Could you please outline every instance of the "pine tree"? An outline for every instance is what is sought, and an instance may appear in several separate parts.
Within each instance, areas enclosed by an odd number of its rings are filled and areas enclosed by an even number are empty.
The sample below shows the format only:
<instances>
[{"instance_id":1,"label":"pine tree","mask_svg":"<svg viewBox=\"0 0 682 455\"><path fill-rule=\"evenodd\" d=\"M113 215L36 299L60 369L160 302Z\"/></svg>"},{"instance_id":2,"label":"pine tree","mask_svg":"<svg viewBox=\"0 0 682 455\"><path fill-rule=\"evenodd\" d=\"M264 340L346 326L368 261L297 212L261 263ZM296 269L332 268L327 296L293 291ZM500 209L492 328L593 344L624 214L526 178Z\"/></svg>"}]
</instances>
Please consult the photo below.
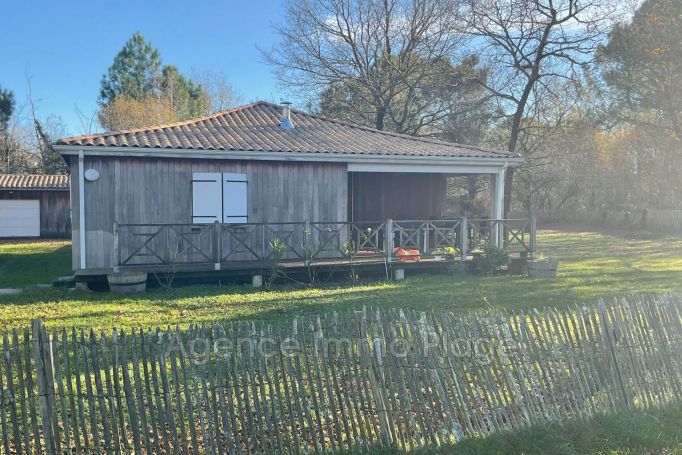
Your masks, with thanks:
<instances>
[{"instance_id":1,"label":"pine tree","mask_svg":"<svg viewBox=\"0 0 682 455\"><path fill-rule=\"evenodd\" d=\"M188 79L173 65L162 66L160 53L138 32L131 37L117 55L101 83L99 120L102 126L109 130L119 130L189 119L205 114L210 104L209 97L200 85Z\"/></svg>"},{"instance_id":2,"label":"pine tree","mask_svg":"<svg viewBox=\"0 0 682 455\"><path fill-rule=\"evenodd\" d=\"M161 60L159 52L137 31L125 44L114 60L106 75L102 78L99 102L103 107L109 105L120 95L125 95L135 99L141 99L152 93L157 89L161 75Z\"/></svg>"},{"instance_id":3,"label":"pine tree","mask_svg":"<svg viewBox=\"0 0 682 455\"><path fill-rule=\"evenodd\" d=\"M13 113L15 105L15 100L13 92L6 89L2 89L0 86L0 131L5 131L7 128L9 120Z\"/></svg>"}]
</instances>

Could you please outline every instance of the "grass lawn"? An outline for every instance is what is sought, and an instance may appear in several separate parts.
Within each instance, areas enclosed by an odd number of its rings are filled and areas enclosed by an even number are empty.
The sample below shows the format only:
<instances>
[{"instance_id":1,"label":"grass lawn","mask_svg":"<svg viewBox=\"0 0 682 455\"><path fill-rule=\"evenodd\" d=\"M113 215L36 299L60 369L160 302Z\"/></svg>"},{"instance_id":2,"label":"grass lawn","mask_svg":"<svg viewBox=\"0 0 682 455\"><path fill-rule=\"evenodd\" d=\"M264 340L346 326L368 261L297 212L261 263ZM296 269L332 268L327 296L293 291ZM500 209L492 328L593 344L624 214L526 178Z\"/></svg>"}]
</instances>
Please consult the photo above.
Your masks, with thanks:
<instances>
[{"instance_id":1,"label":"grass lawn","mask_svg":"<svg viewBox=\"0 0 682 455\"><path fill-rule=\"evenodd\" d=\"M51 283L56 277L71 274L71 249L69 241L42 241L38 242L28 241L0 243L0 288L21 287L43 283Z\"/></svg>"},{"instance_id":2,"label":"grass lawn","mask_svg":"<svg viewBox=\"0 0 682 455\"><path fill-rule=\"evenodd\" d=\"M500 433L482 438L467 439L456 445L436 448L426 448L412 452L416 455L439 454L466 455L501 454L521 454L530 455L561 454L566 455L589 454L619 455L642 454L682 454L682 406L678 404L669 407L645 412L641 411L624 412L614 415L599 415L587 421L568 421L535 426L521 431ZM398 455L405 452L394 449L373 449L370 453L381 455ZM344 451L343 455L352 455ZM352 452L356 455L361 452Z\"/></svg>"},{"instance_id":3,"label":"grass lawn","mask_svg":"<svg viewBox=\"0 0 682 455\"><path fill-rule=\"evenodd\" d=\"M318 288L285 287L269 291L254 291L248 287L208 285L182 287L174 291L154 290L140 296L122 298L108 294L61 290L30 290L19 296L0 296L0 330L26 325L34 318L44 318L48 327L81 326L103 329L138 326L199 323L217 319L250 318L276 319L302 312L369 306L425 307L467 311L494 308L518 309L531 307L558 306L634 293L660 293L670 291L682 291L682 239L630 240L618 236L592 232L540 231L538 238L539 250L546 255L560 258L558 278L542 279L510 276L486 277L418 276L399 282L379 282ZM0 245L0 287L24 286L31 283L46 282L70 269L70 248L62 242Z\"/></svg>"}]
</instances>

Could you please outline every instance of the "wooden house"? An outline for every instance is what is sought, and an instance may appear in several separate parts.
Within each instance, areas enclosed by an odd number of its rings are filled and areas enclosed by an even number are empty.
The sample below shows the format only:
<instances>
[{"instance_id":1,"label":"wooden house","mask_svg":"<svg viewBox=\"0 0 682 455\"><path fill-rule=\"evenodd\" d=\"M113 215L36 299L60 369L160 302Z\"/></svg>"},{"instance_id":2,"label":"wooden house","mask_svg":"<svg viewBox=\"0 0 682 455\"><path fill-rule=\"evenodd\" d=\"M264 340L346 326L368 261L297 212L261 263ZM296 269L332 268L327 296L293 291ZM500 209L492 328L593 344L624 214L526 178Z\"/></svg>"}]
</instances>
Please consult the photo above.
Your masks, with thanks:
<instances>
[{"instance_id":1,"label":"wooden house","mask_svg":"<svg viewBox=\"0 0 682 455\"><path fill-rule=\"evenodd\" d=\"M20 237L67 238L71 235L70 208L69 175L39 175L17 174L0 174L0 238Z\"/></svg>"},{"instance_id":2,"label":"wooden house","mask_svg":"<svg viewBox=\"0 0 682 455\"><path fill-rule=\"evenodd\" d=\"M502 217L504 170L519 163L520 157L503 152L387 132L325 118L267 102L259 102L180 123L67 138L54 145L70 165L72 174L73 240L73 266L78 275L113 274L127 269L147 271L194 271L257 270L274 261L308 266L356 256L390 265L396 261L395 248L415 246L425 258L440 246L457 245L464 258L473 230L494 243L515 241ZM492 179L491 215L485 228L462 219L441 220L447 175L486 174ZM529 249L528 237L524 237L524 248Z\"/></svg>"}]
</instances>

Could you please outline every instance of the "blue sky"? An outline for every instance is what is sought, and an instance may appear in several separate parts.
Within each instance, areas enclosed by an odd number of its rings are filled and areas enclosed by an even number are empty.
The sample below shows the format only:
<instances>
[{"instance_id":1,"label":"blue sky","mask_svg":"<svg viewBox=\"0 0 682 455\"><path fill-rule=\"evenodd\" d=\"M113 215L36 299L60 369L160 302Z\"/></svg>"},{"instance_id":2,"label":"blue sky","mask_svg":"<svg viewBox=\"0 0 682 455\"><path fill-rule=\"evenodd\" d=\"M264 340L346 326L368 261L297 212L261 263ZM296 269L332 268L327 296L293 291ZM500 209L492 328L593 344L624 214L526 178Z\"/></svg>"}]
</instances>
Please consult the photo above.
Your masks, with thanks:
<instances>
[{"instance_id":1,"label":"blue sky","mask_svg":"<svg viewBox=\"0 0 682 455\"><path fill-rule=\"evenodd\" d=\"M281 96L271 69L263 60L256 47L270 48L278 41L270 26L280 21L285 3L280 0L233 0L194 2L167 0L74 1L70 0L48 1L5 2L0 15L0 86L14 91L19 106L25 102L27 91L26 75L31 76L32 93L41 117L53 114L60 116L66 124L69 134L79 134L83 132L74 106L91 115L97 108L100 80L125 42L135 31L139 31L160 51L163 63L176 65L187 75L193 70L200 72L208 70L222 71L245 102L261 99L278 100Z\"/></svg>"}]
</instances>

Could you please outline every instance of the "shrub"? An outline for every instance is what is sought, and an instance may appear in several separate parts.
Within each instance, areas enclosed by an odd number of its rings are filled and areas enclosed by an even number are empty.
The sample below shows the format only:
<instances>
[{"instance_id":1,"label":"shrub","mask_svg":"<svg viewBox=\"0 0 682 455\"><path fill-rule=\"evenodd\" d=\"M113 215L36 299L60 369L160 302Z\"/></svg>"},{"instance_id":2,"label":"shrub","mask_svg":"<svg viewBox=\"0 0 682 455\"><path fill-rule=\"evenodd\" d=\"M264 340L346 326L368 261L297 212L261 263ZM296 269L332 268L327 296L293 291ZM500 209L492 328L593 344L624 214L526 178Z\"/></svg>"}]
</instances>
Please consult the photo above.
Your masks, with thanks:
<instances>
[{"instance_id":1,"label":"shrub","mask_svg":"<svg viewBox=\"0 0 682 455\"><path fill-rule=\"evenodd\" d=\"M485 244L482 248L482 252L479 254L475 254L472 263L473 271L478 274L484 275L488 275L492 274L502 266L509 264L510 260L508 252L504 249L491 244Z\"/></svg>"}]
</instances>

